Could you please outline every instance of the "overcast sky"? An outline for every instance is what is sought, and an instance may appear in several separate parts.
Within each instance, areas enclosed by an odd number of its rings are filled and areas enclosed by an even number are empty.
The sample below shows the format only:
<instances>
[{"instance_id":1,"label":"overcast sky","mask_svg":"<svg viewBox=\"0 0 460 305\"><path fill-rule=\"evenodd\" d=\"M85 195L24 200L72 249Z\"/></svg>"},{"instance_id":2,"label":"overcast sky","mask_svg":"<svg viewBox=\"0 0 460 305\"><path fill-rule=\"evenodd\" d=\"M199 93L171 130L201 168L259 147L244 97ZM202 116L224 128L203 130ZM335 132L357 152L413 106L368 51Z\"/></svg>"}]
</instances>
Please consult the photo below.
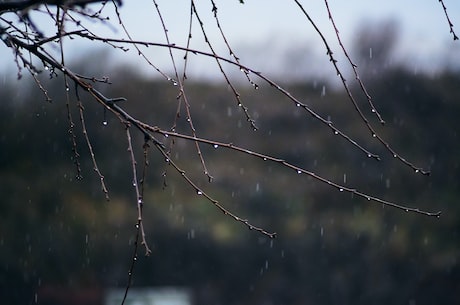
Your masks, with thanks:
<instances>
[{"instance_id":1,"label":"overcast sky","mask_svg":"<svg viewBox=\"0 0 460 305\"><path fill-rule=\"evenodd\" d=\"M214 0L218 8L219 20L231 45L244 64L251 63L252 67L270 74L279 72L296 75L307 75L306 66L313 73L320 73L327 60L324 47L318 35L293 1L283 0L245 0L245 4L240 4L238 0ZM368 0L329 0L329 5L345 46L351 50L359 28L366 27L387 20L393 20L399 27L399 43L395 61L404 61L415 69L429 71L439 69L439 65L456 65L460 67L460 41L453 42L442 7L437 0L388 0L384 1ZM120 12L127 28L134 39L162 42L166 41L157 14L151 0L125 0ZM159 7L169 32L171 42L182 46L186 42L190 12L189 0L158 0ZM310 0L301 2L333 47L337 48L335 36L327 16L324 0ZM197 8L209 38L218 52L226 56L225 46L215 25L209 0L197 0ZM210 69L216 71L216 65L208 60L193 59L190 63L190 74L205 77L210 77ZM460 0L444 0L456 32L460 36ZM161 67L167 69L171 66L166 55L150 49L147 54ZM195 21L192 47L208 51L198 25ZM72 56L84 56L92 49L91 45L72 45L68 42L69 50ZM0 48L0 63L4 66L11 62L11 56L3 45ZM104 35L113 37L122 35L121 31L115 32L107 27L96 27ZM126 57L117 56L117 62ZM143 65L129 60L134 65ZM339 54L339 49L335 49L335 53ZM322 60L313 59L318 57Z\"/></svg>"}]
</instances>

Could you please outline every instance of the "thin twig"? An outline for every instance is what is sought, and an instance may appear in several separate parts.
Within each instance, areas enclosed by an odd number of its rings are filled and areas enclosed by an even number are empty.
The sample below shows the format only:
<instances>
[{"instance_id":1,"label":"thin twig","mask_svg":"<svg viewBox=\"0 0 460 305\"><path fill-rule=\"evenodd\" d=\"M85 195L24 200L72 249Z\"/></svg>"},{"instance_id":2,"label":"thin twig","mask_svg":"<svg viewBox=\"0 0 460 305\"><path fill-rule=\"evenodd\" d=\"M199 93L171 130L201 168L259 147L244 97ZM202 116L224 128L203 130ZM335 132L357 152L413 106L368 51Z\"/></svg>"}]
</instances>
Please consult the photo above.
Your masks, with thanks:
<instances>
[{"instance_id":1,"label":"thin twig","mask_svg":"<svg viewBox=\"0 0 460 305\"><path fill-rule=\"evenodd\" d=\"M130 126L129 122L125 122L126 129L126 135L128 143L128 150L130 157L133 177L132 184L135 189L136 197L136 202L138 213L138 224L137 229L140 230L141 238L141 243L144 247L146 256L150 255L151 251L147 243L143 223L142 213L143 207L143 199L139 190L137 175L136 167L137 163L135 160L132 144L130 130Z\"/></svg>"},{"instance_id":2,"label":"thin twig","mask_svg":"<svg viewBox=\"0 0 460 305\"><path fill-rule=\"evenodd\" d=\"M429 175L431 171L416 166L410 162L402 156L395 150L390 146L388 142L383 139L376 131L369 121L363 113L357 103L352 94L344 77L337 64L337 60L333 57L333 53L326 39L321 31L302 5L298 0L293 0L301 10L304 15L308 20L320 37L324 44L331 63L332 63L335 69L337 74L341 80L346 93L348 97L356 111L359 115L367 128L370 132L372 137L377 139L385 148L392 156L411 168L417 173L421 173L424 175Z\"/></svg>"},{"instance_id":3,"label":"thin twig","mask_svg":"<svg viewBox=\"0 0 460 305\"><path fill-rule=\"evenodd\" d=\"M341 40L338 29L333 18L329 5L327 0L324 0L327 10L329 18L332 24L335 31L338 42L343 52L350 64L354 73L355 78L359 85L366 98L371 109L371 112L375 114L382 125L386 123L385 122L376 108L373 103L372 98L368 92L364 84L361 79L357 70L357 65L353 62Z\"/></svg>"},{"instance_id":4,"label":"thin twig","mask_svg":"<svg viewBox=\"0 0 460 305\"><path fill-rule=\"evenodd\" d=\"M129 129L130 127L129 122L126 122L125 125L126 132L126 136L128 141L128 152L129 150L133 174L133 185L136 191L137 201L138 217L136 225L136 233L130 267L128 273L128 278L123 298L121 304L122 305L125 303L130 288L132 284L132 280L134 272L135 263L137 262L138 252L139 239L141 235L141 243L145 249L145 255L149 256L152 252L148 246L145 238L145 234L144 230L142 217L143 203L143 182L145 177L146 159L146 149L147 141L144 147L144 157L143 178L141 182L141 191L140 191L137 183L136 162L134 156L132 145L131 137Z\"/></svg>"},{"instance_id":5,"label":"thin twig","mask_svg":"<svg viewBox=\"0 0 460 305\"><path fill-rule=\"evenodd\" d=\"M222 38L229 52L229 55L234 58L234 59L237 64L241 64L239 58L235 53L228 42L228 41L220 23L217 12L218 12L218 9L216 5L214 0L211 0L212 7L212 11L214 15L215 21L216 19L216 24L218 28ZM248 71L244 69L241 69L249 83L255 88L257 89L259 87L251 78Z\"/></svg>"},{"instance_id":6,"label":"thin twig","mask_svg":"<svg viewBox=\"0 0 460 305\"><path fill-rule=\"evenodd\" d=\"M174 161L169 158L169 156L163 148L159 145L155 145L160 152L166 159L169 164L173 166L173 167L183 178L195 191L198 196L202 196L204 197L226 215L243 224L246 225L249 230L253 230L258 232L271 238L276 238L276 232L269 232L262 228L254 225L250 223L248 219L242 218L230 211L215 199L213 198L201 188L196 185L187 175L185 171L180 168Z\"/></svg>"},{"instance_id":7,"label":"thin twig","mask_svg":"<svg viewBox=\"0 0 460 305\"><path fill-rule=\"evenodd\" d=\"M191 107L186 94L184 84L186 78L184 77L180 78L172 51L172 48L168 48L169 53L171 62L177 82L176 84L179 88L179 93L177 97L178 103L178 109L176 113L175 119L177 119L179 115L181 101L183 101L185 105L186 113L187 118L186 119L191 131L194 136L196 136L196 129L194 125L190 109ZM213 179L213 178L208 169L201 150L198 143L196 141L195 147L201 163L204 173L207 177L210 183ZM157 1L153 0L154 5L161 22L166 41L168 45L171 45L166 24L160 10ZM192 2L192 8L193 6L193 0ZM173 145L172 141L170 145Z\"/></svg>"},{"instance_id":8,"label":"thin twig","mask_svg":"<svg viewBox=\"0 0 460 305\"><path fill-rule=\"evenodd\" d=\"M450 32L453 36L453 40L458 40L459 38L454 31L453 26L454 28L454 26L449 17L446 6L445 5L443 0L438 0L441 4L445 15L450 29Z\"/></svg>"},{"instance_id":9,"label":"thin twig","mask_svg":"<svg viewBox=\"0 0 460 305\"><path fill-rule=\"evenodd\" d=\"M136 235L134 240L134 244L131 261L128 273L128 277L121 305L124 305L126 301L128 294L132 284L132 280L134 272L135 263L137 262L138 245L139 239L139 228L140 226L139 221L139 219L136 225Z\"/></svg>"},{"instance_id":10,"label":"thin twig","mask_svg":"<svg viewBox=\"0 0 460 305\"><path fill-rule=\"evenodd\" d=\"M70 105L67 103L66 105L67 117L69 125L68 132L72 143L73 161L76 168L76 173L77 171L76 178L77 180L81 180L83 178L81 169L80 160L79 162L80 155L78 152L78 148L75 134L74 132L74 128L75 124L74 124L71 112Z\"/></svg>"},{"instance_id":11,"label":"thin twig","mask_svg":"<svg viewBox=\"0 0 460 305\"><path fill-rule=\"evenodd\" d=\"M199 15L193 0L192 1L192 5L193 11L200 25L202 33L204 37L206 43L211 51L212 55L216 62L222 75L223 75L225 82L227 83L235 98L237 103L237 106L241 108L246 117L246 119L250 124L251 128L255 131L258 130L254 120L249 113L249 108L242 103L241 97L239 93L233 85L223 68L221 62L221 58L218 56L208 38L206 32L204 28L204 24ZM243 68L237 61L235 64L240 66L240 70L242 71L249 77L250 70ZM252 83L255 89L258 89L258 85L253 82Z\"/></svg>"},{"instance_id":12,"label":"thin twig","mask_svg":"<svg viewBox=\"0 0 460 305\"><path fill-rule=\"evenodd\" d=\"M139 45L146 45L141 43L139 44L133 44L138 53L147 63L150 66L154 69L164 78L170 81L173 80L166 73L160 70L157 66L153 64L150 60L139 47ZM122 26L123 30L130 41L132 41L133 40L123 21L122 20L121 15L118 8L118 3L117 5L116 1L112 0L115 10L116 15L118 19L119 24Z\"/></svg>"},{"instance_id":13,"label":"thin twig","mask_svg":"<svg viewBox=\"0 0 460 305\"><path fill-rule=\"evenodd\" d=\"M96 158L86 127L86 123L84 117L84 107L79 96L78 89L77 85L75 89L75 93L77 100L77 105L79 109L79 115L81 124L82 132L85 138L89 151L93 165L93 169L97 174L99 178L101 186L101 189L104 194L107 201L111 200L110 199L108 190L105 183L105 178L100 171L97 163Z\"/></svg>"},{"instance_id":14,"label":"thin twig","mask_svg":"<svg viewBox=\"0 0 460 305\"><path fill-rule=\"evenodd\" d=\"M271 161L280 164L285 167L293 170L298 174L306 174L317 180L335 188L342 192L348 192L361 198L405 211L420 214L427 216L432 216L439 217L442 212L431 212L422 210L404 205L399 204L379 198L349 187L336 183L313 172L297 166L282 159L258 152L237 146L232 143L227 143L206 139L193 137L186 135L164 130L144 124L142 127L150 131L171 137L175 137L193 141L197 141L211 145L214 147L221 147L226 148L256 157L265 161ZM195 189L200 190L193 184L191 184Z\"/></svg>"}]
</instances>

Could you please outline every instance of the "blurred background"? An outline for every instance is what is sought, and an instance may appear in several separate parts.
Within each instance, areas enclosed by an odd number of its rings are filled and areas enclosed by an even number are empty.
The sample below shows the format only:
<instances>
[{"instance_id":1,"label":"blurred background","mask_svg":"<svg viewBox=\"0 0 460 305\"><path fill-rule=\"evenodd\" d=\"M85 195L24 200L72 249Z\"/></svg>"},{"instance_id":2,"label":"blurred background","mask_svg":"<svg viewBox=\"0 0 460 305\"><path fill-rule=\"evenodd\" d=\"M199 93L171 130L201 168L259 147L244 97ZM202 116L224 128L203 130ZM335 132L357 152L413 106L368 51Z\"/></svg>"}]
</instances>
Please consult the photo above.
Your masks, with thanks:
<instances>
[{"instance_id":1,"label":"blurred background","mask_svg":"<svg viewBox=\"0 0 460 305\"><path fill-rule=\"evenodd\" d=\"M279 157L333 181L391 201L431 211L442 211L441 218L431 218L385 207L350 195L276 164L219 147L200 145L209 171L214 178L211 184L204 174L193 143L177 139L171 156L197 184L231 211L278 236L274 240L251 230L225 215L186 184L157 151L151 146L145 186L144 226L152 253L148 258L140 255L134 270L133 295L161 295L165 291L177 297L162 298L164 304L458 304L460 283L459 250L460 211L458 117L460 110L460 63L458 42L453 42L440 3L397 2L350 1L345 5L331 1L330 6L343 39L386 125L379 126L336 46L323 1L312 2L310 10L333 46L354 95L382 136L406 159L432 171L430 176L421 176L394 159L368 132L341 87L320 40L293 4L287 5L274 1L231 3L217 2L222 26L232 47L243 63L273 78L316 112L333 121L336 126L382 157L380 162L370 159L283 97L279 92L255 78L259 91L243 80L245 75L230 66L229 72L260 130L253 132L213 60L197 57L190 61L186 90L198 135ZM81 92L87 128L100 169L106 180L111 200L106 202L83 136L74 96L69 97L83 179L77 180L62 76L52 77L45 70L39 78L53 100L50 104L27 73L18 81L13 55L2 45L0 105L0 289L2 304L119 304L119 294L126 286L135 235L137 208L124 125ZM112 85L98 84L100 90L111 96L124 96L129 100L121 106L143 122L169 129L176 112L178 89L141 60L135 51L126 53L69 39L64 46L69 49L70 66L79 73L98 77L109 76ZM130 1L120 8L126 24L142 40L165 41L156 19L141 14L148 12L155 17L154 8L141 10ZM187 37L189 9L159 2L172 40L183 46ZM199 9L218 53L226 54L210 9L201 1ZM163 71L173 73L167 51L145 49ZM460 27L459 3L445 1L455 28ZM144 137L134 134L134 148L138 164L142 163ZM206 49L197 23L192 48ZM121 29L98 25L101 35L117 36ZM188 133L185 113L179 120L178 129ZM130 304L149 304L138 299Z\"/></svg>"}]
</instances>

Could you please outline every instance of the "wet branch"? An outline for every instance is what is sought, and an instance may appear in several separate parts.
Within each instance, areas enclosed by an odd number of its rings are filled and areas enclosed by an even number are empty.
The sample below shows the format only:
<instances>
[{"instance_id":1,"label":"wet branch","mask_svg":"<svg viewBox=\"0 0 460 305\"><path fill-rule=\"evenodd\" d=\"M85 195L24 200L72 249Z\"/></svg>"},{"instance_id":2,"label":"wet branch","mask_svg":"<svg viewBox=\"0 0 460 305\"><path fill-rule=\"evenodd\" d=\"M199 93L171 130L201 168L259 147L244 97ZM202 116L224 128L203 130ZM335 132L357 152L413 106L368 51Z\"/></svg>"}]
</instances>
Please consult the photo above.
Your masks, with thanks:
<instances>
[{"instance_id":1,"label":"wet branch","mask_svg":"<svg viewBox=\"0 0 460 305\"><path fill-rule=\"evenodd\" d=\"M137 167L137 163L134 156L130 131L130 125L128 121L125 124L127 143L128 141L128 150L130 158L133 177L132 184L134 186L136 195L136 204L138 213L138 217L136 226L136 230L140 230L141 240L141 245L143 245L145 249L145 254L146 256L150 255L151 251L148 245L145 237L146 237L143 224L143 213L142 215L143 207L143 198L139 190L139 186L136 167Z\"/></svg>"},{"instance_id":2,"label":"wet branch","mask_svg":"<svg viewBox=\"0 0 460 305\"><path fill-rule=\"evenodd\" d=\"M183 138L192 141L222 146L254 156L276 162L288 168L307 174L316 179L340 190L352 193L360 197L403 210L431 216L439 216L439 212L432 213L397 204L374 197L363 193L355 189L344 187L305 169L300 168L283 160L267 155L237 147L230 143L222 143L211 140L198 138L196 135L190 136L160 129L146 124L134 118L122 109L116 102L124 98L107 98L98 91L89 83L79 77L63 65L55 60L39 45L25 43L19 39L11 36L8 41L18 49L24 49L33 54L41 60L54 68L58 71L62 71L65 75L74 81L76 85L87 91L100 103L115 114L122 121L133 125L143 133L145 137L149 138L165 157L169 156L164 150L163 144L156 139L150 132L155 132L164 135ZM276 83L263 75L259 72L253 71L249 68L233 61L219 56L215 54L196 50L192 50L172 44L164 44L143 42L145 44L182 50L205 56L216 58L222 61L247 70L263 80L290 99L297 107L301 107L318 120L330 128L334 133L344 138L349 142L362 151L369 157L380 159L377 155L373 154L361 146L355 141L335 127L331 121L325 119L312 110L305 104L301 102ZM249 227L257 230L265 234L265 231L252 225L246 220L239 217L227 211L215 200L208 196L191 181L179 167L175 166L176 170L182 175L187 182L220 209L235 219L246 224ZM113 43L122 43L135 44L140 42L133 41L127 42L119 39L99 38L83 32L77 32L73 34L90 39L97 40L110 41ZM139 199L139 190L136 191Z\"/></svg>"},{"instance_id":3,"label":"wet branch","mask_svg":"<svg viewBox=\"0 0 460 305\"><path fill-rule=\"evenodd\" d=\"M454 27L453 23L452 23L448 14L447 9L445 5L443 0L438 0L442 6L445 16L449 26L450 32L452 34L453 38L453 40L458 40L459 38L454 31L453 27Z\"/></svg>"},{"instance_id":4,"label":"wet branch","mask_svg":"<svg viewBox=\"0 0 460 305\"><path fill-rule=\"evenodd\" d=\"M333 18L332 13L329 7L328 1L324 0L328 14L330 20L336 34L337 40L352 69L355 76L355 78L367 100L372 112L376 115L380 123L384 126L385 122L378 111L375 107L373 103L372 98L368 92L362 80L361 79L357 70L357 65L353 62L341 40L338 29Z\"/></svg>"},{"instance_id":5,"label":"wet branch","mask_svg":"<svg viewBox=\"0 0 460 305\"><path fill-rule=\"evenodd\" d=\"M326 53L330 61L333 65L335 70L341 81L347 95L350 101L363 122L367 128L370 132L372 137L377 139L392 156L397 159L404 164L413 169L416 173L420 173L424 175L429 175L430 171L417 166L412 163L402 156L394 149L390 145L380 134L376 132L376 131L362 111L357 103L350 90L345 78L340 70L338 66L337 61L333 56L333 52L323 34L316 24L302 5L298 0L294 0L294 1L308 20L320 37L323 42L325 47L327 51Z\"/></svg>"},{"instance_id":6,"label":"wet branch","mask_svg":"<svg viewBox=\"0 0 460 305\"><path fill-rule=\"evenodd\" d=\"M196 138L191 136L163 130L157 127L153 127L142 123L143 127L149 131L161 134L164 136L181 138L186 140L202 142L210 145L214 147L221 147L229 149L252 156L256 157L265 161L269 161L277 163L285 167L293 170L298 174L305 174L323 183L335 188L341 192L347 192L370 201L371 201L402 210L406 212L411 212L428 216L440 217L441 211L435 212L426 211L385 200L360 191L354 188L352 188L336 183L313 172L297 166L282 159L262 153L237 146L232 143L227 143L201 138ZM191 185L200 192L200 190L193 184Z\"/></svg>"}]
</instances>

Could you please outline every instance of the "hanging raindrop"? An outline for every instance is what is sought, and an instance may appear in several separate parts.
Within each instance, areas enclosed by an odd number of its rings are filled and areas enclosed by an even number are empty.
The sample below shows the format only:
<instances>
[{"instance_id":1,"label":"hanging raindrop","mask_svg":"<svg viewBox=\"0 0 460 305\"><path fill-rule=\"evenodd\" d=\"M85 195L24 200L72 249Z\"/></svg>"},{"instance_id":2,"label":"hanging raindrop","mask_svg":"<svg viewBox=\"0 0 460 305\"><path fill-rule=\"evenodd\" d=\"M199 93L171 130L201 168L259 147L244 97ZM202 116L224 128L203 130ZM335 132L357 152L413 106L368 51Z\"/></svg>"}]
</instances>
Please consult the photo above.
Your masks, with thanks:
<instances>
[{"instance_id":1,"label":"hanging raindrop","mask_svg":"<svg viewBox=\"0 0 460 305\"><path fill-rule=\"evenodd\" d=\"M102 121L103 126L107 126L108 124L106 116L107 118L107 110L104 106L103 111L103 123Z\"/></svg>"}]
</instances>

